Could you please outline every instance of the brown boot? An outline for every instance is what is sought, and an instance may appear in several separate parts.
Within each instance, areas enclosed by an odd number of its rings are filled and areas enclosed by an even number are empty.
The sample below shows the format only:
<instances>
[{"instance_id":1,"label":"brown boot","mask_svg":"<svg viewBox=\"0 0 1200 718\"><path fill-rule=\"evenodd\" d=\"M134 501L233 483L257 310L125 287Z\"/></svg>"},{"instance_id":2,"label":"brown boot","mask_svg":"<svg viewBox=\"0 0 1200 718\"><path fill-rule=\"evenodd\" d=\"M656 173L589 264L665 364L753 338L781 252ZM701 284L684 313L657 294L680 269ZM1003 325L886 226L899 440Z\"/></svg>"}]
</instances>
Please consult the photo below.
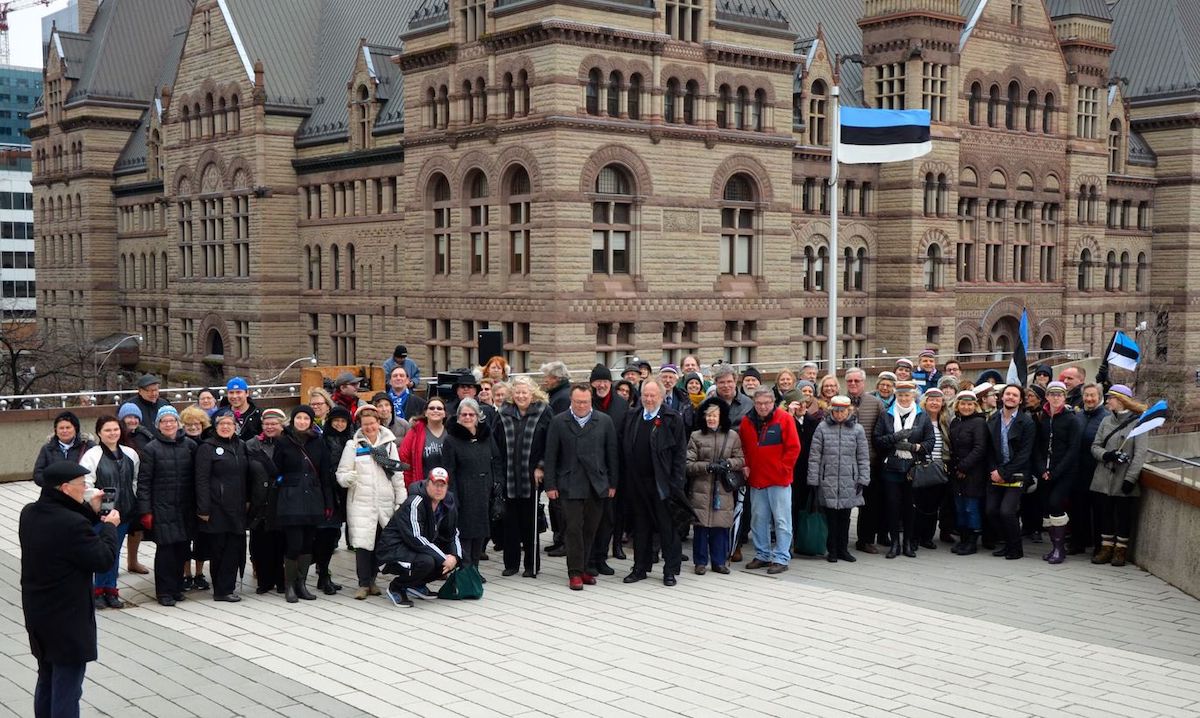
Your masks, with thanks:
<instances>
[{"instance_id":1,"label":"brown boot","mask_svg":"<svg viewBox=\"0 0 1200 718\"><path fill-rule=\"evenodd\" d=\"M869 554L878 554L879 552L873 543L867 543L860 540L856 542L856 549L861 552Z\"/></svg>"},{"instance_id":2,"label":"brown boot","mask_svg":"<svg viewBox=\"0 0 1200 718\"><path fill-rule=\"evenodd\" d=\"M1113 551L1113 555L1111 565L1115 567L1122 567L1126 565L1128 539L1117 537Z\"/></svg>"},{"instance_id":3,"label":"brown boot","mask_svg":"<svg viewBox=\"0 0 1200 718\"><path fill-rule=\"evenodd\" d=\"M743 559L742 550L740 545L736 547L729 560L734 563L741 562Z\"/></svg>"},{"instance_id":4,"label":"brown boot","mask_svg":"<svg viewBox=\"0 0 1200 718\"><path fill-rule=\"evenodd\" d=\"M1100 547L1092 558L1091 562L1096 565L1109 563L1113 559L1114 553L1114 536L1103 536Z\"/></svg>"}]
</instances>

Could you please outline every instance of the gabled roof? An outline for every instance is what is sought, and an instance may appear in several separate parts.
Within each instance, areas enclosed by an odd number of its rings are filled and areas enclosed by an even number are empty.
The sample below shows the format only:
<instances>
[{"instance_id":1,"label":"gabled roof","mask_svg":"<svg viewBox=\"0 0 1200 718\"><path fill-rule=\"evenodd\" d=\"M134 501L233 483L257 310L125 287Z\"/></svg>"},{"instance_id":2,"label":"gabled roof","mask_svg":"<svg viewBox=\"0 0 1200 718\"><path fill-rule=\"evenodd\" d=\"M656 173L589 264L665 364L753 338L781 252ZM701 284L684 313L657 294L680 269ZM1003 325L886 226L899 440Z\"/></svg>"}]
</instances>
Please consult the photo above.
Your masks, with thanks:
<instances>
[{"instance_id":1,"label":"gabled roof","mask_svg":"<svg viewBox=\"0 0 1200 718\"><path fill-rule=\"evenodd\" d=\"M70 79L78 80L82 73L90 48L90 37L77 33L56 31L50 52L55 52L62 59L64 76Z\"/></svg>"},{"instance_id":2,"label":"gabled roof","mask_svg":"<svg viewBox=\"0 0 1200 718\"><path fill-rule=\"evenodd\" d=\"M826 51L832 61L839 55L861 54L862 50L862 33L857 23L863 12L863 3L857 0L834 0L826 2L819 2L812 0L777 0L779 8L788 21L791 30L798 38L809 38L797 41L796 52L802 54L809 49L820 30L827 44ZM840 66L841 103L852 106L863 106L863 80L861 63L846 61Z\"/></svg>"},{"instance_id":3,"label":"gabled roof","mask_svg":"<svg viewBox=\"0 0 1200 718\"><path fill-rule=\"evenodd\" d=\"M1153 166L1157 164L1157 156L1156 154L1141 134L1135 131L1130 131L1128 135L1128 151L1127 155L1129 163L1144 166Z\"/></svg>"},{"instance_id":4,"label":"gabled roof","mask_svg":"<svg viewBox=\"0 0 1200 718\"><path fill-rule=\"evenodd\" d=\"M1112 40L1117 47L1111 59L1112 74L1129 80L1124 94L1131 100L1140 97L1200 92L1200 3L1195 0L1123 0L1111 8L1113 17Z\"/></svg>"},{"instance_id":5,"label":"gabled roof","mask_svg":"<svg viewBox=\"0 0 1200 718\"><path fill-rule=\"evenodd\" d=\"M1070 16L1083 16L1106 20L1113 19L1105 0L1047 0L1047 8L1051 18L1056 18Z\"/></svg>"},{"instance_id":6,"label":"gabled roof","mask_svg":"<svg viewBox=\"0 0 1200 718\"><path fill-rule=\"evenodd\" d=\"M147 148L146 143L152 115L158 111L162 88L173 84L186 40L188 28L184 24L172 34L172 42L163 59L148 108L142 113L137 130L132 134L120 154L114 166L115 172L145 170Z\"/></svg>"},{"instance_id":7,"label":"gabled roof","mask_svg":"<svg viewBox=\"0 0 1200 718\"><path fill-rule=\"evenodd\" d=\"M327 32L322 28L319 33L323 0L223 0L233 25L230 29L244 54L244 61L252 68L260 59L265 67L264 80L268 105L310 106L317 103L318 96L311 94L316 59Z\"/></svg>"}]
</instances>

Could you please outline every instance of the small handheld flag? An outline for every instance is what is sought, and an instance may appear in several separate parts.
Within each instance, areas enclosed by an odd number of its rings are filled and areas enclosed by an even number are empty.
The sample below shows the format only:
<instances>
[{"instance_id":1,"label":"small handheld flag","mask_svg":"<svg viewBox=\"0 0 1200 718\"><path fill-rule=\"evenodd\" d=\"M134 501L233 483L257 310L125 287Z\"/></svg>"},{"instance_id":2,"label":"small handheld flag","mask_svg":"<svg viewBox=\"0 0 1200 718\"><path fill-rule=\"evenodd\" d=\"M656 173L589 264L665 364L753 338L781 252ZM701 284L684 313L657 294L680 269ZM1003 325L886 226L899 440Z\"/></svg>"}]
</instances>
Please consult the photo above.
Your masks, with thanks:
<instances>
[{"instance_id":1,"label":"small handheld flag","mask_svg":"<svg viewBox=\"0 0 1200 718\"><path fill-rule=\"evenodd\" d=\"M1136 370L1140 357L1140 350L1136 342L1123 332L1117 330L1106 359L1110 364L1131 371Z\"/></svg>"},{"instance_id":2,"label":"small handheld flag","mask_svg":"<svg viewBox=\"0 0 1200 718\"><path fill-rule=\"evenodd\" d=\"M1010 360L1006 378L1007 384L1025 387L1028 379L1028 371L1026 349L1029 343L1029 331L1027 311L1023 309L1016 344Z\"/></svg>"},{"instance_id":3,"label":"small handheld flag","mask_svg":"<svg viewBox=\"0 0 1200 718\"><path fill-rule=\"evenodd\" d=\"M837 150L837 161L850 164L884 163L910 160L930 153L932 149L930 134L930 112L926 110L896 110L841 107L840 112L840 140Z\"/></svg>"},{"instance_id":4,"label":"small handheld flag","mask_svg":"<svg viewBox=\"0 0 1200 718\"><path fill-rule=\"evenodd\" d=\"M1166 400L1160 400L1150 407L1139 417L1134 426L1127 435L1126 441L1151 431L1163 425L1166 421L1168 409Z\"/></svg>"}]
</instances>

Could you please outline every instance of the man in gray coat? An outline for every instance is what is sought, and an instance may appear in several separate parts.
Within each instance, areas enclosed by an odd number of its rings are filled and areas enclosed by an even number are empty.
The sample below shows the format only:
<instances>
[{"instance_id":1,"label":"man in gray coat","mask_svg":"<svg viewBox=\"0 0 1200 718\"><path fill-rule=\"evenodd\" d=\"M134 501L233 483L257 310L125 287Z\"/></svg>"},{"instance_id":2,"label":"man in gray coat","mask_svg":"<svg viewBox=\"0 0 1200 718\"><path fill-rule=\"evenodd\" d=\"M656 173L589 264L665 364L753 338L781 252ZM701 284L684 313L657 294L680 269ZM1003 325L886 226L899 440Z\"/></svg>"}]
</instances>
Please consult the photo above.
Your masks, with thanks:
<instances>
[{"instance_id":1,"label":"man in gray coat","mask_svg":"<svg viewBox=\"0 0 1200 718\"><path fill-rule=\"evenodd\" d=\"M570 590L582 590L584 584L596 584L595 576L585 571L586 560L603 513L603 499L614 497L619 467L615 429L611 418L593 408L590 386L579 384L570 389L570 408L552 418L547 434L544 467L544 484L548 498L560 504Z\"/></svg>"}]
</instances>

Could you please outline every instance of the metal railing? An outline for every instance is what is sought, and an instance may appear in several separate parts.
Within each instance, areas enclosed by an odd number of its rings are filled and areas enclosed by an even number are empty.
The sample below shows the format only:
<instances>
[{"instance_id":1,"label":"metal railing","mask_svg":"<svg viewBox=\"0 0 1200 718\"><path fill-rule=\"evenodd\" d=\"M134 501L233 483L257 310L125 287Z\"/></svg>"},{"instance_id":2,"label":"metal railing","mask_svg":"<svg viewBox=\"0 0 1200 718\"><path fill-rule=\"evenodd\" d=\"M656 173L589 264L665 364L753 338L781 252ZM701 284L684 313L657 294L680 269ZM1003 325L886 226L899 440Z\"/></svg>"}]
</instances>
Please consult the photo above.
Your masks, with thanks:
<instances>
[{"instance_id":1,"label":"metal railing","mask_svg":"<svg viewBox=\"0 0 1200 718\"><path fill-rule=\"evenodd\" d=\"M1151 456L1147 463L1158 470L1171 473L1178 477L1179 482L1200 488L1200 461L1193 459L1180 457L1155 449L1146 449Z\"/></svg>"},{"instance_id":2,"label":"metal railing","mask_svg":"<svg viewBox=\"0 0 1200 718\"><path fill-rule=\"evenodd\" d=\"M50 408L66 408L109 405L118 405L137 396L136 389L108 391L91 391L45 394L14 395L0 396L0 411L45 409ZM250 385L249 390L252 399L279 397L297 397L300 390L300 383L280 383L274 384ZM194 402L198 393L208 387L181 387L160 389L160 396L172 403ZM220 398L224 397L225 391L223 387L210 387Z\"/></svg>"}]
</instances>

